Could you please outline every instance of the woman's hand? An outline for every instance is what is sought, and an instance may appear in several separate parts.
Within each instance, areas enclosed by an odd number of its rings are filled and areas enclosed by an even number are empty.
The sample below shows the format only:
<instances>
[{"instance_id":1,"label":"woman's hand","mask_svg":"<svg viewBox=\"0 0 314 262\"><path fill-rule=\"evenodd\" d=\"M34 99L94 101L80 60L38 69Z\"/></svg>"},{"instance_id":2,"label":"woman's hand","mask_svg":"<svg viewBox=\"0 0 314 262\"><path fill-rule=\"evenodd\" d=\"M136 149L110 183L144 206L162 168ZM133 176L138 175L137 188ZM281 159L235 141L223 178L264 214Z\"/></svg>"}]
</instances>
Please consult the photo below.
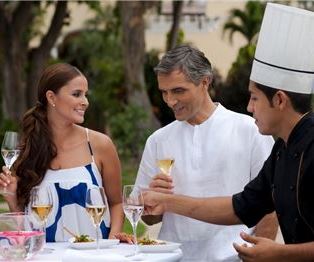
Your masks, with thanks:
<instances>
[{"instance_id":1,"label":"woman's hand","mask_svg":"<svg viewBox=\"0 0 314 262\"><path fill-rule=\"evenodd\" d=\"M134 243L134 237L132 235L124 233L125 232L119 232L121 233L116 233L111 237L110 235L109 238L118 239L119 239L121 243L135 244Z\"/></svg>"},{"instance_id":2,"label":"woman's hand","mask_svg":"<svg viewBox=\"0 0 314 262\"><path fill-rule=\"evenodd\" d=\"M5 166L2 167L2 171L0 174L0 190L3 190L9 193L4 193L3 195L5 199L9 198L11 196L16 194L17 186L17 177L12 175L11 171Z\"/></svg>"}]
</instances>

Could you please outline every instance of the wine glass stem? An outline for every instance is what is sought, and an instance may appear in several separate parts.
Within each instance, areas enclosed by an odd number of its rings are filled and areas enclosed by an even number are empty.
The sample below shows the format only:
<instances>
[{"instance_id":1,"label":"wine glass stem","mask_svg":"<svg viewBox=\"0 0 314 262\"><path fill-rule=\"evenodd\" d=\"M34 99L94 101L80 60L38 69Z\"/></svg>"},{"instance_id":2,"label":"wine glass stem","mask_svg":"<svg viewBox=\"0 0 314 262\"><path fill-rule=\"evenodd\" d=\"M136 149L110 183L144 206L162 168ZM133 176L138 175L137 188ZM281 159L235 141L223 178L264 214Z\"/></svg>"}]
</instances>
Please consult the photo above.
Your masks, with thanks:
<instances>
[{"instance_id":1,"label":"wine glass stem","mask_svg":"<svg viewBox=\"0 0 314 262\"><path fill-rule=\"evenodd\" d=\"M137 228L137 223L132 223L133 233L134 240L135 250L135 254L138 254L138 247L136 230Z\"/></svg>"},{"instance_id":2,"label":"wine glass stem","mask_svg":"<svg viewBox=\"0 0 314 262\"><path fill-rule=\"evenodd\" d=\"M42 229L44 234L43 245L41 251L41 252L45 252L45 248L47 241L46 239L47 237L46 233L47 221L45 218L42 222L43 229L42 227Z\"/></svg>"},{"instance_id":3,"label":"wine glass stem","mask_svg":"<svg viewBox=\"0 0 314 262\"><path fill-rule=\"evenodd\" d=\"M98 231L99 225L96 225L95 229L96 227L96 247L98 251L99 249L99 232Z\"/></svg>"}]
</instances>

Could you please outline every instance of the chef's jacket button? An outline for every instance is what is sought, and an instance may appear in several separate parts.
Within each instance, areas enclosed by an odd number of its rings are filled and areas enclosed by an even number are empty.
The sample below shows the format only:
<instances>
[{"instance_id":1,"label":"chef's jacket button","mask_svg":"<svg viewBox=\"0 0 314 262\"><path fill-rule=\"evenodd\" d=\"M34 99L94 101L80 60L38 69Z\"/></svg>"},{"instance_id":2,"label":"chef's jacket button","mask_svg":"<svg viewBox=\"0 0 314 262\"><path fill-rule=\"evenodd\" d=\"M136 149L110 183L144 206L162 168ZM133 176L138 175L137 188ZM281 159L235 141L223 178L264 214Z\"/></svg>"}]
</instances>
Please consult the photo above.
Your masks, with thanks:
<instances>
[{"instance_id":1,"label":"chef's jacket button","mask_svg":"<svg viewBox=\"0 0 314 262\"><path fill-rule=\"evenodd\" d=\"M298 158L299 157L299 153L294 153L294 158Z\"/></svg>"},{"instance_id":2,"label":"chef's jacket button","mask_svg":"<svg viewBox=\"0 0 314 262\"><path fill-rule=\"evenodd\" d=\"M293 185L292 186L291 184L290 189L292 192L295 188L295 186Z\"/></svg>"},{"instance_id":3,"label":"chef's jacket button","mask_svg":"<svg viewBox=\"0 0 314 262\"><path fill-rule=\"evenodd\" d=\"M297 218L295 218L294 222L297 223L298 223L299 219Z\"/></svg>"}]
</instances>

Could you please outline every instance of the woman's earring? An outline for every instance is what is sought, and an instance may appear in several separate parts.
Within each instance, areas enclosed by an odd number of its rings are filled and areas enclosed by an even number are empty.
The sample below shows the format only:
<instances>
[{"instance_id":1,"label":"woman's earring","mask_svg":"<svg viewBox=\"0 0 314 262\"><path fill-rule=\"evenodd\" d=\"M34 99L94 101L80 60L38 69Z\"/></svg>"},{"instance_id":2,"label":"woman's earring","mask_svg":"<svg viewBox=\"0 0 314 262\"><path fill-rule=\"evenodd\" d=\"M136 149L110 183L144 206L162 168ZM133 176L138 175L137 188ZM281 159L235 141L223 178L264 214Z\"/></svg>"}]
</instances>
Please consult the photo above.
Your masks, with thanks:
<instances>
[{"instance_id":1,"label":"woman's earring","mask_svg":"<svg viewBox=\"0 0 314 262\"><path fill-rule=\"evenodd\" d=\"M53 107L57 106L53 103L52 106Z\"/></svg>"}]
</instances>

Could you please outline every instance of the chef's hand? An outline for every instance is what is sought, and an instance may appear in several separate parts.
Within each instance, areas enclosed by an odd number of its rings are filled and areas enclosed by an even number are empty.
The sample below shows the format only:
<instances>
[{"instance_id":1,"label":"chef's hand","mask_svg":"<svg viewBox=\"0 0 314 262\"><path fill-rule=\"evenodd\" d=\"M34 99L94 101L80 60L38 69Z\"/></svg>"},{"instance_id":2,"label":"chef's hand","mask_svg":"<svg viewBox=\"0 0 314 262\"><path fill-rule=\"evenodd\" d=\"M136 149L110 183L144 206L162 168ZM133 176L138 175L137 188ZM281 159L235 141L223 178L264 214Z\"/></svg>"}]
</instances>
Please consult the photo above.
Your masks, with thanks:
<instances>
[{"instance_id":1,"label":"chef's hand","mask_svg":"<svg viewBox=\"0 0 314 262\"><path fill-rule=\"evenodd\" d=\"M241 231L240 237L247 242L253 244L250 246L246 244L241 245L234 243L233 245L237 252L239 257L245 262L276 262L281 261L280 256L280 252L282 245L272 240L265 238L261 237L257 237L249 235Z\"/></svg>"},{"instance_id":2,"label":"chef's hand","mask_svg":"<svg viewBox=\"0 0 314 262\"><path fill-rule=\"evenodd\" d=\"M145 207L145 214L148 215L162 215L165 211L165 207L163 203L164 198L168 195L157 192L149 191L145 191L147 192L143 192L144 203Z\"/></svg>"}]
</instances>

